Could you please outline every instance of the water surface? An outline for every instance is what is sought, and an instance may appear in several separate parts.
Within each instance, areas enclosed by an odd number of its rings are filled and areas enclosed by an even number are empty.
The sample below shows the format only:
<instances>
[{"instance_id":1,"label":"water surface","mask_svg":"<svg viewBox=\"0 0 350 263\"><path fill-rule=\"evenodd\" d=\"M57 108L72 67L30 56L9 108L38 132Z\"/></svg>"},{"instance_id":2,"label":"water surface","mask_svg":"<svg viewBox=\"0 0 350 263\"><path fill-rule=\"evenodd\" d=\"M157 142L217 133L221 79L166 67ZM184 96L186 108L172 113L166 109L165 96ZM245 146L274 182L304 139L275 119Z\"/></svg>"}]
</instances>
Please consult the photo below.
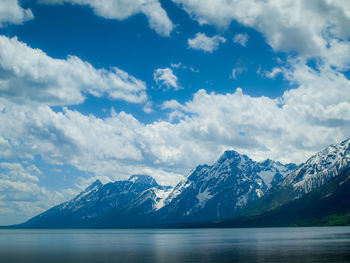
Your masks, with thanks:
<instances>
[{"instance_id":1,"label":"water surface","mask_svg":"<svg viewBox=\"0 0 350 263\"><path fill-rule=\"evenodd\" d=\"M350 262L350 227L331 227L315 228L265 228L243 229L141 229L107 230L0 230L0 262L8 263L27 262L45 263L98 262L240 262Z\"/></svg>"}]
</instances>

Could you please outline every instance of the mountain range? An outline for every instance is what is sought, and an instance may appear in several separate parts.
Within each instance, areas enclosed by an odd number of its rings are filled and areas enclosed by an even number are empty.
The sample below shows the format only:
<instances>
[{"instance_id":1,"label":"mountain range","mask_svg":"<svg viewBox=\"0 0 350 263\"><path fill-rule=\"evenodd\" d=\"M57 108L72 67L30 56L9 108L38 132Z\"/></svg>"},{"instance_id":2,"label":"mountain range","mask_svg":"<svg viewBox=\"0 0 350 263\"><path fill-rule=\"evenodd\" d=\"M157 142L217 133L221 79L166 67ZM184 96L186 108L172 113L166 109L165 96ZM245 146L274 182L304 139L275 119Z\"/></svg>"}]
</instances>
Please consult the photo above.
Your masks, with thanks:
<instances>
[{"instance_id":1,"label":"mountain range","mask_svg":"<svg viewBox=\"0 0 350 263\"><path fill-rule=\"evenodd\" d=\"M127 180L104 184L99 181L95 182L73 199L54 207L18 226L19 227L90 228L169 226L176 226L180 225L225 227L230 226L279 226L325 224L335 223L341 216L343 224L347 224L347 214L350 210L347 202L350 194L350 138L340 143L332 145L308 159L305 163L298 166L294 164L283 164L270 160L255 162L247 156L234 151L227 151L212 165L199 165L183 180L174 187L159 185L150 175L133 175Z\"/></svg>"}]
</instances>

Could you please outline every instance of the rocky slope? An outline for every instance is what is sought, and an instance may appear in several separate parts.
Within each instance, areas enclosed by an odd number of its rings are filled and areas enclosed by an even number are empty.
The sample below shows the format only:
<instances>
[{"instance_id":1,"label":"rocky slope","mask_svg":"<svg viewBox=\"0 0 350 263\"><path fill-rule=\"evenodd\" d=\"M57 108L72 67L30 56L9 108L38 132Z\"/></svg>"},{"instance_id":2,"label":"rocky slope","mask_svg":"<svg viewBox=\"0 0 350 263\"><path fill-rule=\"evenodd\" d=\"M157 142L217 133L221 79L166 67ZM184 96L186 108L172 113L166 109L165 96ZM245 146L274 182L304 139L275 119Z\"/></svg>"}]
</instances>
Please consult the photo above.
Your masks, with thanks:
<instances>
[{"instance_id":1,"label":"rocky slope","mask_svg":"<svg viewBox=\"0 0 350 263\"><path fill-rule=\"evenodd\" d=\"M99 181L95 182L76 197L69 201L59 205L31 219L22 225L26 227L103 227L116 225L121 226L132 224L136 224L144 217L161 207L165 198L169 195L171 188L158 185L156 181L151 177L146 175L135 175L130 177L127 181L118 181L104 185Z\"/></svg>"},{"instance_id":2,"label":"rocky slope","mask_svg":"<svg viewBox=\"0 0 350 263\"><path fill-rule=\"evenodd\" d=\"M294 164L285 165L269 160L262 162L255 162L245 155L242 155L234 151L226 151L218 160L214 165L203 165L199 166L191 173L187 179L179 183L165 201L165 205L158 213L163 222L174 223L178 223L206 221L219 219L234 215L240 209L244 207L248 204L261 198L270 187L284 178L291 170L297 168Z\"/></svg>"},{"instance_id":3,"label":"rocky slope","mask_svg":"<svg viewBox=\"0 0 350 263\"><path fill-rule=\"evenodd\" d=\"M22 225L26 227L111 227L189 224L220 220L231 217L253 218L272 213L278 209L313 194L338 178L345 178L350 168L350 138L338 144L332 145L308 159L305 163L299 166L292 164L285 165L269 160L262 162L255 162L245 155L240 154L234 151L227 151L212 165L202 165L197 167L186 179L182 181L173 189L159 185L152 177L145 175L136 175L131 177L126 181L119 181L103 185L97 181L72 200L57 206L35 217ZM307 199L320 203L327 199L325 195L318 198ZM328 194L336 193L338 188L333 186L333 192ZM310 209L301 202L299 206ZM300 211L295 207L293 211Z\"/></svg>"},{"instance_id":4,"label":"rocky slope","mask_svg":"<svg viewBox=\"0 0 350 263\"><path fill-rule=\"evenodd\" d=\"M206 225L208 227L277 227L300 226L325 226L350 225L350 169L343 172L337 176L331 179L319 188L317 188L301 197L274 209L258 215L245 217L237 217L233 219Z\"/></svg>"},{"instance_id":5,"label":"rocky slope","mask_svg":"<svg viewBox=\"0 0 350 263\"><path fill-rule=\"evenodd\" d=\"M299 166L296 170L292 171L287 177L274 187L271 188L265 195L265 196L253 204L250 205L240 212L244 216L261 214L274 209L284 204L291 202L296 199L300 198L325 184L331 179L336 177L346 171L350 168L350 139L348 139L336 144L331 145L308 159L304 164Z\"/></svg>"}]
</instances>

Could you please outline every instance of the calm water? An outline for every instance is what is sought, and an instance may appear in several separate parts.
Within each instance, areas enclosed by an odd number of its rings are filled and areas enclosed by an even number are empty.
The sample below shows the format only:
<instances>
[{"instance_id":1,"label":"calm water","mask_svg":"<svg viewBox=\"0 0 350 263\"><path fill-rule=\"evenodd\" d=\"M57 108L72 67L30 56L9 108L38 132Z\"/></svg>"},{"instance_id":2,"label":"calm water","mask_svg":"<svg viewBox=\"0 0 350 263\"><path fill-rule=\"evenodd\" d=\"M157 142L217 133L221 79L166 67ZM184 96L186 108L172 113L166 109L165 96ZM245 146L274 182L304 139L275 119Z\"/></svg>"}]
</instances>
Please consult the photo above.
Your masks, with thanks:
<instances>
[{"instance_id":1,"label":"calm water","mask_svg":"<svg viewBox=\"0 0 350 263\"><path fill-rule=\"evenodd\" d=\"M335 227L331 228L281 228L249 229L196 229L108 230L0 230L0 263L21 262L51 263L60 262L66 263L73 262L173 262L318 262L350 262L350 227Z\"/></svg>"}]
</instances>

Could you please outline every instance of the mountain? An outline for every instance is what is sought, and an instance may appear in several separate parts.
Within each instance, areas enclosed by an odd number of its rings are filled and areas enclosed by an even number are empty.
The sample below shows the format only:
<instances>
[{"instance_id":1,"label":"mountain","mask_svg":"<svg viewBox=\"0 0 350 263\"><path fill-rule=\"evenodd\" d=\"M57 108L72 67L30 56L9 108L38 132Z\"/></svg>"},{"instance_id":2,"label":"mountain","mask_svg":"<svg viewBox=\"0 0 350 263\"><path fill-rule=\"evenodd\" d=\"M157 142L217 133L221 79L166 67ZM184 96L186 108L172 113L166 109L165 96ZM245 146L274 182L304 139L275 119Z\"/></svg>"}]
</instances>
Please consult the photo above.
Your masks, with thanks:
<instances>
[{"instance_id":1,"label":"mountain","mask_svg":"<svg viewBox=\"0 0 350 263\"><path fill-rule=\"evenodd\" d=\"M281 185L283 187L292 186L294 189L294 199L302 196L305 194L310 192L314 189L319 187L332 178L338 175L347 170L350 164L350 139L347 139L338 144L331 145L313 156L303 165L298 169L292 173L285 179Z\"/></svg>"},{"instance_id":2,"label":"mountain","mask_svg":"<svg viewBox=\"0 0 350 263\"><path fill-rule=\"evenodd\" d=\"M325 226L350 225L350 168L337 176L331 179L320 187L310 192L299 198L274 209L258 215L243 217L237 217L230 220L226 220L202 226L211 227L267 227L310 226Z\"/></svg>"},{"instance_id":3,"label":"mountain","mask_svg":"<svg viewBox=\"0 0 350 263\"><path fill-rule=\"evenodd\" d=\"M222 222L213 226L279 226L325 224L339 220L347 221L350 217L350 212L348 203L350 190L350 138L338 144L332 145L308 159L305 163L298 166L291 164L286 165L270 160L255 162L247 156L234 151L227 151L212 165L199 165L192 171L189 176L173 188L159 185L151 176L143 175L132 175L128 180L105 184L97 181L71 200L55 207L33 218L20 226L25 227L121 227L179 225L184 224L193 225L211 221Z\"/></svg>"},{"instance_id":4,"label":"mountain","mask_svg":"<svg viewBox=\"0 0 350 263\"><path fill-rule=\"evenodd\" d=\"M43 213L31 219L22 225L24 227L75 227L79 228L84 227L103 227L122 226L132 224L136 224L153 211L158 210L163 204L164 198L171 192L171 187L161 186L151 177L146 175L134 175L125 181L118 181L104 185L98 180L91 185L73 199L69 201L54 207Z\"/></svg>"},{"instance_id":5,"label":"mountain","mask_svg":"<svg viewBox=\"0 0 350 263\"><path fill-rule=\"evenodd\" d=\"M185 180L181 182L173 189L159 185L152 177L145 175L133 175L126 181L119 181L104 185L98 180L73 199L55 207L31 219L21 226L27 227L108 227L159 225L219 219L234 215L237 211L249 203L261 198L269 188L287 175L290 170L297 167L293 164L285 165L269 160L260 163L252 161L249 157L240 154L234 151L226 151L213 166L205 165L198 166Z\"/></svg>"},{"instance_id":6,"label":"mountain","mask_svg":"<svg viewBox=\"0 0 350 263\"><path fill-rule=\"evenodd\" d=\"M350 138L339 143L331 145L308 159L304 164L299 166L296 170L292 171L288 176L278 184L270 189L262 198L253 204L251 204L239 213L244 216L249 216L261 214L274 209L284 204L288 203L305 195L322 186L331 179L336 177L349 169L350 165Z\"/></svg>"},{"instance_id":7,"label":"mountain","mask_svg":"<svg viewBox=\"0 0 350 263\"><path fill-rule=\"evenodd\" d=\"M234 151L226 151L213 166L205 165L199 166L183 181L176 186L173 191L165 201L165 206L158 213L158 217L162 218L162 222L174 223L178 223L206 221L225 218L233 215L239 210L248 204L261 198L270 187L278 182L286 176L290 170L296 168L295 164L283 165L280 163L269 160L260 163L252 161L247 155L242 155Z\"/></svg>"}]
</instances>

